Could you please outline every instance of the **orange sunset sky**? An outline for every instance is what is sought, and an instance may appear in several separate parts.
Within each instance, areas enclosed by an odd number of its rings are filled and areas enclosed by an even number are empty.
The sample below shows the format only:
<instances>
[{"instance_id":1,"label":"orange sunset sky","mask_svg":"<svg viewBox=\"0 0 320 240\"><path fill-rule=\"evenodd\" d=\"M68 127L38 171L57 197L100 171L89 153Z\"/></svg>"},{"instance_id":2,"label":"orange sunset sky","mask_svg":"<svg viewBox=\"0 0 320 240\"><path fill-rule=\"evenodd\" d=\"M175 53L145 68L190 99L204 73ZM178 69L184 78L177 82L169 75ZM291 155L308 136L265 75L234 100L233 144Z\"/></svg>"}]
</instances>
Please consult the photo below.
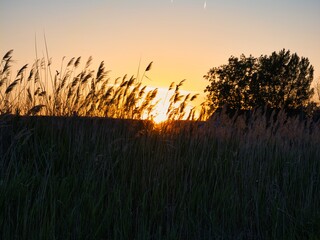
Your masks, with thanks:
<instances>
[{"instance_id":1,"label":"orange sunset sky","mask_svg":"<svg viewBox=\"0 0 320 240\"><path fill-rule=\"evenodd\" d=\"M89 56L93 57L93 69L104 60L112 78L123 76L124 74L135 75L141 58L141 71L153 60L153 68L147 75L152 80L144 79L144 85L167 88L172 81L178 82L183 79L187 79L183 87L184 90L198 92L204 96L203 91L208 83L203 77L211 67L225 64L231 55L238 56L242 53L246 55L251 54L256 57L286 48L301 56L308 57L315 70L315 79L320 78L320 0L216 0L140 0L134 1L130 0L62 0L49 1L45 0L1 0L0 5L0 53L2 57L9 49L14 49L14 59L18 68L27 63L32 64L35 58L35 41L37 45L39 58L45 55L44 33L45 33L50 57L53 59L53 68L59 69L62 57L70 58L81 56L83 64Z\"/></svg>"}]
</instances>

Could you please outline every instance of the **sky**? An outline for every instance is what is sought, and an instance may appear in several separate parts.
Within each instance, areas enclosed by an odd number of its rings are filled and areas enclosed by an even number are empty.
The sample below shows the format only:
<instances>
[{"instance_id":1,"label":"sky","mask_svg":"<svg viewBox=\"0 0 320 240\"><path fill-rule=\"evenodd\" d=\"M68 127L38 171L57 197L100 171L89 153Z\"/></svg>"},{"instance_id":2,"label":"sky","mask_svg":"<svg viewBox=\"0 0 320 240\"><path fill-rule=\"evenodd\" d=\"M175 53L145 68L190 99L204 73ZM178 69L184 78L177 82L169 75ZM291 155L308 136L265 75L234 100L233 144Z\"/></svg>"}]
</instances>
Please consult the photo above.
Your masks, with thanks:
<instances>
[{"instance_id":1,"label":"sky","mask_svg":"<svg viewBox=\"0 0 320 240\"><path fill-rule=\"evenodd\" d=\"M140 72L153 60L152 70L147 74L150 79L145 79L144 83L150 86L168 88L171 82L179 82L186 79L183 89L204 95L203 91L209 83L202 78L211 68L226 64L229 56L251 55L257 57L270 54L274 51L279 51L284 48L303 57L308 57L315 70L315 79L320 78L320 0L169 0L54 0L0 0L0 53L2 57L9 49L14 49L14 58L19 68L26 63L32 64L35 58L35 44L40 57L45 55L45 35L49 54L58 69L64 56L68 59L81 56L84 62L90 55L94 59L93 63L97 65L104 60L107 68L111 71L110 76L116 78L125 74L136 75L140 64Z\"/></svg>"}]
</instances>

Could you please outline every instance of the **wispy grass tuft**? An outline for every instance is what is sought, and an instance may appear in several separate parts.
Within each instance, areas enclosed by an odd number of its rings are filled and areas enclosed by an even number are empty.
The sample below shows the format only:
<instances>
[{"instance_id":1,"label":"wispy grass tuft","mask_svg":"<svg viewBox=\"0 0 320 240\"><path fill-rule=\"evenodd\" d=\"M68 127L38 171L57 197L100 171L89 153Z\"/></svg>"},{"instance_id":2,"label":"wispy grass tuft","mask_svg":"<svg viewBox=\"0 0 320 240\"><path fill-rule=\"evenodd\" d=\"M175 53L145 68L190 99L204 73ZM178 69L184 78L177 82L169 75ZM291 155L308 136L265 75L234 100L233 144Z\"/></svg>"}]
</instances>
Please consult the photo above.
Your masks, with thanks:
<instances>
[{"instance_id":1,"label":"wispy grass tuft","mask_svg":"<svg viewBox=\"0 0 320 240\"><path fill-rule=\"evenodd\" d=\"M85 64L83 70L78 70L81 63L81 57L72 57L64 67L62 62L60 71L56 70L54 74L51 73L51 59L37 59L27 74L28 68L28 64L24 65L17 73L15 79L11 82L12 73L11 72L12 55L13 51L11 49L3 58L1 63L0 80L0 90L2 100L0 104L1 113L27 115L66 116L78 116L101 117L133 119L153 119L153 110L157 107L158 101L157 97L158 89L146 91L146 86L142 86L142 79L147 78L146 73L151 70L153 62L149 63L140 79L132 76L128 79L127 75L112 81L108 76L109 71L106 70L104 62L101 62L96 72L90 69L93 57L89 57ZM183 95L180 95L179 90L185 80L176 85L175 98L170 100L172 103L168 112L168 119L182 119L186 105L195 99L196 95L187 97L181 102ZM180 107L176 106L180 101Z\"/></svg>"}]
</instances>

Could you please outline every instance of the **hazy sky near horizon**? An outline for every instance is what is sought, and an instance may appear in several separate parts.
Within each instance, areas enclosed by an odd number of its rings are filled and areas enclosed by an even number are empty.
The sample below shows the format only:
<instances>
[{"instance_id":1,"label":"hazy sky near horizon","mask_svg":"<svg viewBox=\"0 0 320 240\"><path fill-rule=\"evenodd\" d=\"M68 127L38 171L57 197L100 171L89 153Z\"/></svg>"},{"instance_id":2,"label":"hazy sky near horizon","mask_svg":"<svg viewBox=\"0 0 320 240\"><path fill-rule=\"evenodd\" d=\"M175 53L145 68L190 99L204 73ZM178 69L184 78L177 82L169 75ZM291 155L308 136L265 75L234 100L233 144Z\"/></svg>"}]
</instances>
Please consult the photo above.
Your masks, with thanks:
<instances>
[{"instance_id":1,"label":"hazy sky near horizon","mask_svg":"<svg viewBox=\"0 0 320 240\"><path fill-rule=\"evenodd\" d=\"M89 56L93 56L95 65L104 60L113 77L136 74L141 58L141 70L145 69L149 62L154 61L152 70L148 74L149 80L144 80L145 84L153 86L168 87L172 81L178 82L183 79L187 79L184 89L202 92L208 83L203 77L211 67L225 64L230 56L239 56L243 53L247 55L251 54L256 57L280 50L284 48L308 58L315 69L315 80L320 76L320 0L171 0L77 0L57 0L53 1L43 0L0 0L0 53L2 57L9 49L14 49L14 58L18 66L28 63L32 63L35 58L35 38L37 43L38 55L43 56L45 52L44 37L45 32L50 57L55 65L60 66L62 57L70 58L81 56L84 63Z\"/></svg>"}]
</instances>

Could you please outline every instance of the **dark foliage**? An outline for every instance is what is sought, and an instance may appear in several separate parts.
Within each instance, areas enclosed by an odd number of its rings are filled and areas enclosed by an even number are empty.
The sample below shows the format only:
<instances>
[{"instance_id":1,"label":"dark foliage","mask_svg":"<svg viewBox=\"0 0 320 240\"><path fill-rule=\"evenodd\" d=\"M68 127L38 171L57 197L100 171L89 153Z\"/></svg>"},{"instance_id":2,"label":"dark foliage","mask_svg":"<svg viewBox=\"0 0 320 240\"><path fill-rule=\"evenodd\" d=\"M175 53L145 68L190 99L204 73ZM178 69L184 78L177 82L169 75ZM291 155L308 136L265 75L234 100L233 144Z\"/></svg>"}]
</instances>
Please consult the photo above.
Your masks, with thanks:
<instances>
[{"instance_id":1,"label":"dark foliage","mask_svg":"<svg viewBox=\"0 0 320 240\"><path fill-rule=\"evenodd\" d=\"M310 65L308 58L300 57L295 53L291 54L289 50L284 49L279 52L273 52L270 56L262 55L258 58L251 56L247 57L243 54L239 58L232 56L229 59L228 64L213 68L203 77L211 82L204 91L208 93L207 97L211 102L211 106L213 110L226 104L231 108L236 109L251 109L257 107L266 106L272 108L277 108L296 109L306 106L314 93L314 89L310 86L313 79L313 74L314 70L312 65Z\"/></svg>"}]
</instances>

